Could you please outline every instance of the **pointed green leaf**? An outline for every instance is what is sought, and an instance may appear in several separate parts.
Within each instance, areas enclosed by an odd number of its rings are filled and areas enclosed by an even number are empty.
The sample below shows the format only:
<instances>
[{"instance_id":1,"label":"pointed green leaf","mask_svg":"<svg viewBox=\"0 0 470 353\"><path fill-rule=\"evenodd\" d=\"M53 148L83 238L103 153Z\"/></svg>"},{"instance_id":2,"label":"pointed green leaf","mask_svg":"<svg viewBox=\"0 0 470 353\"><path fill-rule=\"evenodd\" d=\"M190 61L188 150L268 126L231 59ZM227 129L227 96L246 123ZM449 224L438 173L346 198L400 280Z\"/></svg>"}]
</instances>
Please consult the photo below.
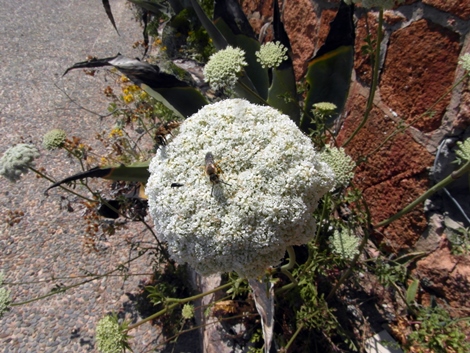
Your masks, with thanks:
<instances>
[{"instance_id":1,"label":"pointed green leaf","mask_svg":"<svg viewBox=\"0 0 470 353\"><path fill-rule=\"evenodd\" d=\"M191 0L191 4L199 19L211 38L216 49L219 50L227 48L227 41L224 37L212 22L207 16L204 11L201 7L196 0Z\"/></svg>"},{"instance_id":2,"label":"pointed green leaf","mask_svg":"<svg viewBox=\"0 0 470 353\"><path fill-rule=\"evenodd\" d=\"M415 279L410 285L407 290L406 293L406 302L408 305L412 305L415 300L418 291L419 285L419 280Z\"/></svg>"},{"instance_id":3,"label":"pointed green leaf","mask_svg":"<svg viewBox=\"0 0 470 353\"><path fill-rule=\"evenodd\" d=\"M150 160L142 162L136 162L129 165L122 165L114 166L109 168L109 173L102 178L110 180L128 181L132 181L146 183L150 175L149 169Z\"/></svg>"},{"instance_id":4,"label":"pointed green leaf","mask_svg":"<svg viewBox=\"0 0 470 353\"><path fill-rule=\"evenodd\" d=\"M102 3L106 13L109 19L116 31L119 36L119 33L117 29L113 15L111 9L109 2L109 0L102 0Z\"/></svg>"},{"instance_id":5,"label":"pointed green leaf","mask_svg":"<svg viewBox=\"0 0 470 353\"><path fill-rule=\"evenodd\" d=\"M338 108L338 113L326 122L330 126L333 122L343 110L348 95L353 67L354 53L354 40L353 7L341 2L339 10L334 20L330 26L330 31L324 45L320 49L313 59L308 64L308 69L306 78L309 88L305 103L305 108L304 113L306 116L302 122L301 129L308 134L309 129L316 129L310 122L311 111L314 103L325 102L334 103Z\"/></svg>"},{"instance_id":6,"label":"pointed green leaf","mask_svg":"<svg viewBox=\"0 0 470 353\"><path fill-rule=\"evenodd\" d=\"M299 126L300 121L300 111L297 97L295 77L294 78L290 69L274 69L272 72L272 83L269 90L268 101L269 105L287 115Z\"/></svg>"},{"instance_id":7,"label":"pointed green leaf","mask_svg":"<svg viewBox=\"0 0 470 353\"><path fill-rule=\"evenodd\" d=\"M158 15L163 14L168 17L171 17L172 13L172 9L170 7L168 2L167 1L159 0L155 1L143 0L128 0L131 2L137 5L155 15Z\"/></svg>"},{"instance_id":8,"label":"pointed green leaf","mask_svg":"<svg viewBox=\"0 0 470 353\"><path fill-rule=\"evenodd\" d=\"M196 89L190 86L186 87L157 88L153 88L145 84L140 84L140 87L148 93L148 94L162 103L168 108L172 110L178 117L185 119L194 114L205 105L208 103L205 97Z\"/></svg>"},{"instance_id":9,"label":"pointed green leaf","mask_svg":"<svg viewBox=\"0 0 470 353\"><path fill-rule=\"evenodd\" d=\"M279 67L272 70L272 79L268 94L268 103L290 117L297 125L300 125L300 112L297 94L296 82L291 55L292 50L291 48L289 39L282 23L278 4L278 0L274 0L273 26L274 30L274 41L278 41L288 49L288 57Z\"/></svg>"},{"instance_id":10,"label":"pointed green leaf","mask_svg":"<svg viewBox=\"0 0 470 353\"><path fill-rule=\"evenodd\" d=\"M193 87L186 82L181 80L174 75L162 72L158 66L139 61L140 60L127 58L121 55L115 57L100 59L77 63L67 69L64 75L72 69L83 68L101 67L110 65L115 67L137 85L138 85L150 95L161 102L170 109L174 111L177 116L186 118L195 113L207 103L207 101L197 88Z\"/></svg>"}]
</instances>

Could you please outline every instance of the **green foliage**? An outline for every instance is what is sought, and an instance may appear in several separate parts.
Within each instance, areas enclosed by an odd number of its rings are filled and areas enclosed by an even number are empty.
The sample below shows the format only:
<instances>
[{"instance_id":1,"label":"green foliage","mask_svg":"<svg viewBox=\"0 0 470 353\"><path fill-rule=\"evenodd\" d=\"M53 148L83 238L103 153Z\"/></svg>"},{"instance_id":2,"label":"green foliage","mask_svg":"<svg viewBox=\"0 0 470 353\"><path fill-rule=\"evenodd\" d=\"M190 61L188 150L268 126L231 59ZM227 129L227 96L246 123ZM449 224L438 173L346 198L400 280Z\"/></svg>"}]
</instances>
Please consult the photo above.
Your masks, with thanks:
<instances>
[{"instance_id":1,"label":"green foliage","mask_svg":"<svg viewBox=\"0 0 470 353\"><path fill-rule=\"evenodd\" d=\"M232 299L234 299L237 297L245 297L250 293L250 289L247 280L239 277L235 272L233 272L228 274L228 279L232 284L231 289L227 290L227 294L231 295Z\"/></svg>"},{"instance_id":2,"label":"green foliage","mask_svg":"<svg viewBox=\"0 0 470 353\"><path fill-rule=\"evenodd\" d=\"M418 292L419 286L419 280L415 280L417 279L413 280L407 289L406 294L406 302L408 306L410 306L415 302L416 296Z\"/></svg>"},{"instance_id":3,"label":"green foliage","mask_svg":"<svg viewBox=\"0 0 470 353\"><path fill-rule=\"evenodd\" d=\"M332 288L327 284L329 275L343 262L341 258L328 253L328 250L320 250L320 246L311 243L307 245L308 259L293 270L292 274L296 281L296 286L285 293L276 296L276 322L282 322L283 332L277 332L278 336L287 339L291 338L293 331L297 335L295 340L289 348L296 352L319 352L324 347L332 345L353 351L357 351L357 345L349 335L346 328L338 319L337 313L332 302L326 299L328 291Z\"/></svg>"},{"instance_id":4,"label":"green foliage","mask_svg":"<svg viewBox=\"0 0 470 353\"><path fill-rule=\"evenodd\" d=\"M430 351L438 353L454 352L459 353L470 352L470 342L467 341L464 331L469 329L468 318L464 320L456 320L451 318L448 311L444 308L437 306L433 308L421 308L417 317L416 329L408 337L408 344L409 348L413 347L414 351Z\"/></svg>"},{"instance_id":5,"label":"green foliage","mask_svg":"<svg viewBox=\"0 0 470 353\"><path fill-rule=\"evenodd\" d=\"M250 342L254 344L258 344L263 341L263 335L261 329L259 329L253 333L250 339ZM252 346L248 348L248 352L251 353L263 353L264 351L264 347L258 348L252 347Z\"/></svg>"},{"instance_id":6,"label":"green foliage","mask_svg":"<svg viewBox=\"0 0 470 353\"><path fill-rule=\"evenodd\" d=\"M166 55L171 59L178 58L190 59L206 63L210 55L214 53L214 48L205 28L201 26L192 9L182 7L178 13L171 12L161 12L153 11L153 16L147 27L148 34L156 38L156 43L161 43ZM200 6L209 14L213 12L213 1L204 0ZM163 31L161 31L161 23L165 23Z\"/></svg>"},{"instance_id":7,"label":"green foliage","mask_svg":"<svg viewBox=\"0 0 470 353\"><path fill-rule=\"evenodd\" d=\"M451 244L451 249L453 254L460 255L468 254L470 251L470 228L459 228L455 230L450 230L447 234L447 238Z\"/></svg>"},{"instance_id":8,"label":"green foliage","mask_svg":"<svg viewBox=\"0 0 470 353\"><path fill-rule=\"evenodd\" d=\"M373 39L371 34L368 34L364 39L365 45L364 43L361 47L361 52L364 56L368 57L372 57L375 51L376 46L376 42L377 43L375 39ZM370 64L373 66L373 63Z\"/></svg>"},{"instance_id":9,"label":"green foliage","mask_svg":"<svg viewBox=\"0 0 470 353\"><path fill-rule=\"evenodd\" d=\"M145 291L148 299L154 306L154 313L168 307L171 302L176 298L182 298L190 296L193 292L188 275L188 268L184 265L176 265L171 263L164 265L163 271L156 270L154 274L153 284L145 287ZM179 329L179 324L183 318L182 307L178 307L168 311L156 320L163 326L163 334L167 337L171 337L177 334Z\"/></svg>"},{"instance_id":10,"label":"green foliage","mask_svg":"<svg viewBox=\"0 0 470 353\"><path fill-rule=\"evenodd\" d=\"M407 267L401 264L394 262L384 261L379 259L374 263L375 267L374 272L377 276L380 283L387 287L391 286L396 283L404 283L406 279L407 275Z\"/></svg>"},{"instance_id":11,"label":"green foliage","mask_svg":"<svg viewBox=\"0 0 470 353\"><path fill-rule=\"evenodd\" d=\"M456 160L458 164L462 164L467 161L470 161L470 138L468 138L464 141L458 141L457 143L456 156Z\"/></svg>"}]
</instances>

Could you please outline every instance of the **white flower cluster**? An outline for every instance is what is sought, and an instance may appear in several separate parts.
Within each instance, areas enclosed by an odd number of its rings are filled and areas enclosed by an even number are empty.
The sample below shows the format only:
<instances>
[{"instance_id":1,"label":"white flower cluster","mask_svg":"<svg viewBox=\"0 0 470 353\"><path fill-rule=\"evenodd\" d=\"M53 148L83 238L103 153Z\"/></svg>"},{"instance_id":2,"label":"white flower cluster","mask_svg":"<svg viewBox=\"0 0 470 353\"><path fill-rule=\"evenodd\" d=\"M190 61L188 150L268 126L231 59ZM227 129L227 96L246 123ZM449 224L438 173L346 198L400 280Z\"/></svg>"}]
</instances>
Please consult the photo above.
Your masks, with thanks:
<instances>
[{"instance_id":1,"label":"white flower cluster","mask_svg":"<svg viewBox=\"0 0 470 353\"><path fill-rule=\"evenodd\" d=\"M353 235L349 234L348 230L342 229L341 231L335 230L333 237L330 238L331 243L330 244L333 252L338 255L345 260L351 260L358 254L359 250L358 251L359 245L359 238Z\"/></svg>"},{"instance_id":2,"label":"white flower cluster","mask_svg":"<svg viewBox=\"0 0 470 353\"><path fill-rule=\"evenodd\" d=\"M21 177L21 175L27 173L30 166L33 166L33 162L35 158L39 157L39 153L37 149L34 145L26 144L22 143L12 147L7 150L4 154L0 160L0 175L2 175L11 181L14 182L18 181Z\"/></svg>"},{"instance_id":3,"label":"white flower cluster","mask_svg":"<svg viewBox=\"0 0 470 353\"><path fill-rule=\"evenodd\" d=\"M356 164L350 156L346 154L343 148L331 147L327 145L323 151L319 155L320 160L328 164L335 173L335 188L344 187L348 186L350 182L354 176L354 171Z\"/></svg>"},{"instance_id":4,"label":"white flower cluster","mask_svg":"<svg viewBox=\"0 0 470 353\"><path fill-rule=\"evenodd\" d=\"M459 63L466 71L470 71L470 53L466 53L459 58Z\"/></svg>"},{"instance_id":5,"label":"white flower cluster","mask_svg":"<svg viewBox=\"0 0 470 353\"><path fill-rule=\"evenodd\" d=\"M148 196L150 213L154 220L157 234L160 240L167 242L169 252L176 261L188 263L203 275L222 272L235 271L241 276L252 278L262 275L267 267L278 264L283 257L288 246L306 244L315 234L315 221L312 215L320 198L334 185L334 175L329 166L319 160L311 142L287 116L270 107L255 105L241 99L230 99L206 106L183 123L178 134L166 147L159 150L150 165L150 175L145 192ZM204 171L206 155L209 151L213 154L221 182L213 186Z\"/></svg>"},{"instance_id":6,"label":"white flower cluster","mask_svg":"<svg viewBox=\"0 0 470 353\"><path fill-rule=\"evenodd\" d=\"M404 0L344 0L345 3L349 5L352 3L360 3L362 7L367 8L376 8L391 9L395 6L396 2L398 4L404 2Z\"/></svg>"},{"instance_id":7,"label":"white flower cluster","mask_svg":"<svg viewBox=\"0 0 470 353\"><path fill-rule=\"evenodd\" d=\"M238 74L242 71L244 66L248 66L245 60L245 53L242 49L229 46L225 49L217 52L210 56L208 63L205 66L203 72L205 79L215 91L223 88L232 89L235 85L238 79Z\"/></svg>"},{"instance_id":8,"label":"white flower cluster","mask_svg":"<svg viewBox=\"0 0 470 353\"><path fill-rule=\"evenodd\" d=\"M279 42L269 42L260 46L260 50L254 54L258 57L257 61L260 62L262 67L275 68L279 66L285 59L286 61L288 57L286 54L288 49L284 45Z\"/></svg>"}]
</instances>

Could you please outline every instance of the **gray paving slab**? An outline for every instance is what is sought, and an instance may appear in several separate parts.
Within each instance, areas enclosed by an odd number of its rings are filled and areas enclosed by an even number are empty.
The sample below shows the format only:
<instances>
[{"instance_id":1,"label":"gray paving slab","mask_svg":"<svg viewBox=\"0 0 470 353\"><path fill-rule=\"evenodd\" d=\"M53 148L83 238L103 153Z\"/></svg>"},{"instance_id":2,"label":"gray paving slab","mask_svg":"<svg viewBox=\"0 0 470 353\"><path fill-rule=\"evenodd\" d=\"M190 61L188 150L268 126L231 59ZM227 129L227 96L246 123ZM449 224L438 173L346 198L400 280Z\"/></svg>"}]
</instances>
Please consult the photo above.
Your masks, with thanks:
<instances>
[{"instance_id":1,"label":"gray paving slab","mask_svg":"<svg viewBox=\"0 0 470 353\"><path fill-rule=\"evenodd\" d=\"M132 43L141 38L141 29L133 20L133 15L123 0L110 1L121 36L117 34L107 19L100 0L56 0L20 1L0 0L0 155L10 146L25 141L40 147L43 134L53 128L61 128L100 149L93 137L96 132L108 128L113 123L80 109L68 99L63 90L89 110L100 112L106 111L107 102L103 95L103 76L92 78L77 70L62 78L66 68L76 62L85 60L87 55L112 56L119 52L130 57L140 56L140 51L132 49ZM5 272L7 282L22 283L8 286L15 301L22 301L49 293L53 286L52 282L40 282L51 278L78 276L86 271L102 273L113 268L133 255L125 241L130 238L152 241L137 227L117 237L104 240L101 252L90 252L84 248L83 235L85 231L80 205L73 203L76 212L68 213L58 191L47 197L42 194L49 183L42 179L36 179L31 173L15 184L0 178L0 269ZM13 308L0 321L0 352L94 352L94 328L99 319L108 312L121 309L134 319L139 317L131 299L142 277L135 276L125 281L119 277L98 280L44 300ZM42 150L37 163L59 178L78 170L79 166L59 153ZM154 327L148 325L131 333L135 338L134 352L148 351L160 335ZM151 258L145 256L130 267L131 272L151 272ZM19 223L13 226L7 225L8 213L21 210L25 214ZM66 277L62 282L67 285L74 282Z\"/></svg>"}]
</instances>

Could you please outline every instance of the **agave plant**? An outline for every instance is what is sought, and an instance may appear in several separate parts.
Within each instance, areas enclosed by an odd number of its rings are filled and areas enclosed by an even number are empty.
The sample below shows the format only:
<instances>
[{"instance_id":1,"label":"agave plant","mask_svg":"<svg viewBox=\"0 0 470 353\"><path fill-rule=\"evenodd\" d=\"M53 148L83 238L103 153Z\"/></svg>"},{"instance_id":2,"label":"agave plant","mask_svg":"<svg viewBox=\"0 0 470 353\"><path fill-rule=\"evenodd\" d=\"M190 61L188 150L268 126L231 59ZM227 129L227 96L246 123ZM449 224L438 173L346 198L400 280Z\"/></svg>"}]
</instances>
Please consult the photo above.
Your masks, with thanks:
<instances>
[{"instance_id":1,"label":"agave plant","mask_svg":"<svg viewBox=\"0 0 470 353\"><path fill-rule=\"evenodd\" d=\"M231 94L235 97L243 98L252 103L272 106L290 117L304 133L308 134L316 129L312 116L312 109L317 102L330 102L335 104L337 108L326 123L331 125L344 108L349 88L353 64L354 29L352 19L353 7L342 2L335 19L330 26L330 31L325 43L308 63L308 68L305 78L308 87L304 101L297 91L293 66L291 46L281 18L278 2L274 0L273 17L274 41L286 48L286 58L276 67L266 67L259 62L256 54L261 46L239 4L236 0L215 0L212 21L196 0L175 0L165 1L129 0L142 9L145 27L151 15L168 18L167 26L176 26L177 20L183 12L194 14L186 19L193 22L193 26L203 26L209 35L216 50L223 50L228 47L239 48L245 53L246 64ZM151 96L171 110L177 117L184 119L195 113L210 101L203 91L195 82L191 81L189 73L181 77L165 72L158 66L117 54L116 56L79 62L67 69L64 75L73 69L112 66L121 72ZM149 161L125 166L124 165L97 167L87 172L74 175L52 185L52 187L89 177L99 177L104 179L147 182L149 176ZM108 0L103 0L103 5L112 24L117 29ZM173 31L164 31L164 35L172 35ZM148 44L148 38L144 29L144 39Z\"/></svg>"}]
</instances>

